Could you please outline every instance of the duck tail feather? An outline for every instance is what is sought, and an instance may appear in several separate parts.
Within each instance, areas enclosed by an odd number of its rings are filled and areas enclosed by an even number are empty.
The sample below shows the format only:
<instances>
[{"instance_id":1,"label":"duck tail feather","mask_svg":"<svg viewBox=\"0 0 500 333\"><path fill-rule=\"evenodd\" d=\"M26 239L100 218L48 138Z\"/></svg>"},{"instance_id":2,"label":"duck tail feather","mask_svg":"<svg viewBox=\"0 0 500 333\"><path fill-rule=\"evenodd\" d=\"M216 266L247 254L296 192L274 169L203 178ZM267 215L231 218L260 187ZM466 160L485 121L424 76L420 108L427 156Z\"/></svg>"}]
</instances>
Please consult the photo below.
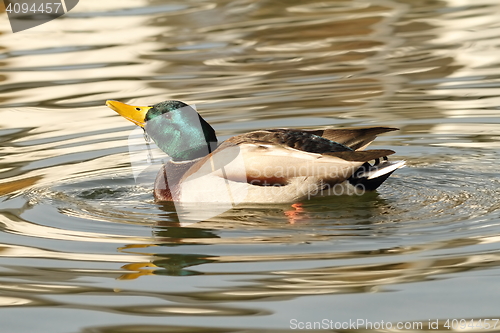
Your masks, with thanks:
<instances>
[{"instance_id":1,"label":"duck tail feather","mask_svg":"<svg viewBox=\"0 0 500 333\"><path fill-rule=\"evenodd\" d=\"M368 191L372 191L379 187L394 171L405 166L405 161L401 161L392 162L386 161L372 165L365 163L348 179L350 183L354 186L359 186L363 188Z\"/></svg>"}]
</instances>

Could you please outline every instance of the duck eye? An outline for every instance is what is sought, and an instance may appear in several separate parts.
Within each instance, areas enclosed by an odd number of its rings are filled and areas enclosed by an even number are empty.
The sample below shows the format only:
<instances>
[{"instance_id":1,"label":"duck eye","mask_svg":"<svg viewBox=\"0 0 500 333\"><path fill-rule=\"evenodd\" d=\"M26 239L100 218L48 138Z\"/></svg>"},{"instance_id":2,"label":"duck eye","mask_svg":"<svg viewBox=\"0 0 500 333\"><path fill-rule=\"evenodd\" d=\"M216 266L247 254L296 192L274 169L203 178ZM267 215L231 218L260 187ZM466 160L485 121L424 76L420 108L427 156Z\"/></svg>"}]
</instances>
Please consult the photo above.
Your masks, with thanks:
<instances>
[{"instance_id":1,"label":"duck eye","mask_svg":"<svg viewBox=\"0 0 500 333\"><path fill-rule=\"evenodd\" d=\"M141 108L137 107L134 109L137 111L141 111Z\"/></svg>"}]
</instances>

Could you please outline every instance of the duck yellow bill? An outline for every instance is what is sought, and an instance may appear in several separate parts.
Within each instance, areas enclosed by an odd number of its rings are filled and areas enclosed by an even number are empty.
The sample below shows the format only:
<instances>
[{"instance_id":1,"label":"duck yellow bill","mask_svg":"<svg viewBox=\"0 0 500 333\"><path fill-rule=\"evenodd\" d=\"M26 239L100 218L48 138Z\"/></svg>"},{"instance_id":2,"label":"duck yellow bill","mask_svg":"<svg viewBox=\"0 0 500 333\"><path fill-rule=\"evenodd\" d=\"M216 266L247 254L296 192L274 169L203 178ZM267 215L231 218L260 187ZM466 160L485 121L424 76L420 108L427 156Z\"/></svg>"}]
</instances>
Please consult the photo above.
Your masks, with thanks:
<instances>
[{"instance_id":1,"label":"duck yellow bill","mask_svg":"<svg viewBox=\"0 0 500 333\"><path fill-rule=\"evenodd\" d=\"M145 117L147 113L152 107L150 106L134 106L119 102L117 101L109 100L106 102L106 106L107 106L119 114L126 119L143 128L145 124Z\"/></svg>"}]
</instances>

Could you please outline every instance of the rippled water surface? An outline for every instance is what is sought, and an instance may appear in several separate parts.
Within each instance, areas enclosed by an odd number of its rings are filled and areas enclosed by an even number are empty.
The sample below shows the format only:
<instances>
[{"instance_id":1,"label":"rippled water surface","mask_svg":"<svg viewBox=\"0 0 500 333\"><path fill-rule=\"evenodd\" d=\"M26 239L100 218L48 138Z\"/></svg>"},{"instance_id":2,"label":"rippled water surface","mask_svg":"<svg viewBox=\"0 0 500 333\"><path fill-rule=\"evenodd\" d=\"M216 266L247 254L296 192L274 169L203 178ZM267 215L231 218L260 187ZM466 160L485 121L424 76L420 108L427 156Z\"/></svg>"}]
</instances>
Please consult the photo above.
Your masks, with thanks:
<instances>
[{"instance_id":1,"label":"rippled water surface","mask_svg":"<svg viewBox=\"0 0 500 333\"><path fill-rule=\"evenodd\" d=\"M422 322L425 331L429 322L439 320L439 328L446 331L446 319L482 320L500 318L499 300L500 250L500 59L500 5L497 0L395 1L237 1L82 0L71 13L39 27L12 34L5 13L0 21L0 312L1 332L217 332L290 330L314 321L342 322L360 320L382 323ZM148 105L171 98L194 104L222 138L260 128L377 125L401 128L380 137L372 146L397 150L397 157L407 161L408 167L397 171L377 192L359 196L316 199L304 203L302 211L287 205L240 207L206 221L182 227L173 206L154 204L150 178L134 180L128 152L128 138L134 127L103 105L107 98ZM468 330L486 331L479 326Z\"/></svg>"}]
</instances>

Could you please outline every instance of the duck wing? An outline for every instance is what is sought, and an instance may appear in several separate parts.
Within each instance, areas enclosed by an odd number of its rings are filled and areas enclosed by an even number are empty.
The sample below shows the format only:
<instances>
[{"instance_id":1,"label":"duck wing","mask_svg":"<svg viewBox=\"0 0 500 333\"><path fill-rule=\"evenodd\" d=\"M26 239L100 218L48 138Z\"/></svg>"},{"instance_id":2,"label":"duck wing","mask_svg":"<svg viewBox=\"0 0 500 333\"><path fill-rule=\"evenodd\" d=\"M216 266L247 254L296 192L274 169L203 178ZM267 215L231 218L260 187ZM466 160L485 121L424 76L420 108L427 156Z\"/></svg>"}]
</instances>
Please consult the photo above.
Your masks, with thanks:
<instances>
[{"instance_id":1,"label":"duck wing","mask_svg":"<svg viewBox=\"0 0 500 333\"><path fill-rule=\"evenodd\" d=\"M354 150L363 150L380 134L392 131L398 130L397 128L385 127L351 127L347 128L330 128L318 130L306 130L302 132L313 134L347 146Z\"/></svg>"}]
</instances>

